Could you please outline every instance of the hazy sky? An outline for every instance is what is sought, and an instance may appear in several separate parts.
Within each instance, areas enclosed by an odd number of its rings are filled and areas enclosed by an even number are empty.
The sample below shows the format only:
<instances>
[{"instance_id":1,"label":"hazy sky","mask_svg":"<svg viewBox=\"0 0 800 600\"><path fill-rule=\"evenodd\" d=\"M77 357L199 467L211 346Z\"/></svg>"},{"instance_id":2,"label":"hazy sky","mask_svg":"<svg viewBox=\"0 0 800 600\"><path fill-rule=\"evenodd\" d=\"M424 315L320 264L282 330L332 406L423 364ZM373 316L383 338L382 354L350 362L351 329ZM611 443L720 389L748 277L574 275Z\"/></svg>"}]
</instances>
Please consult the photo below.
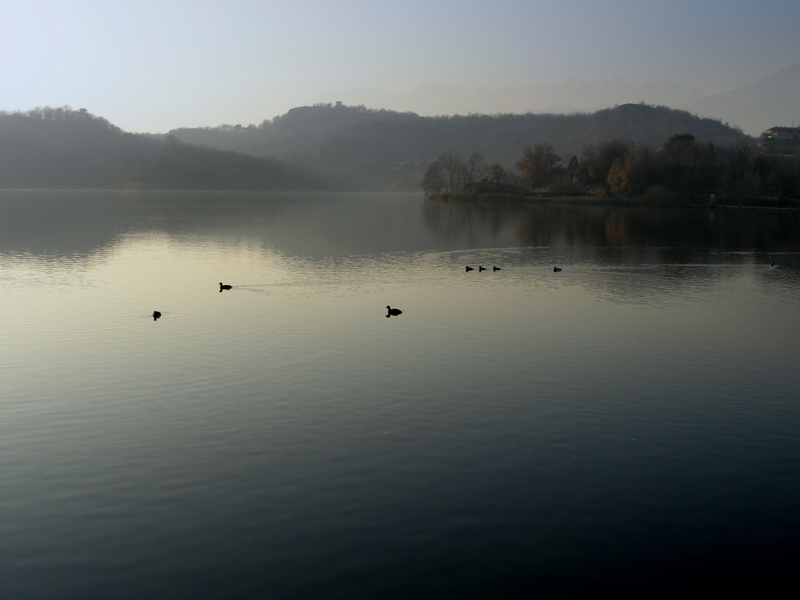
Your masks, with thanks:
<instances>
[{"instance_id":1,"label":"hazy sky","mask_svg":"<svg viewBox=\"0 0 800 600\"><path fill-rule=\"evenodd\" d=\"M175 127L258 123L296 106L307 105L336 90L375 87L391 92L408 92L427 81L469 87L560 83L568 79L597 80L620 78L635 84L664 79L714 93L744 85L800 61L800 0L494 0L476 3L463 0L404 0L395 2L362 0L228 0L222 1L4 0L0 28L0 110L27 110L41 105L84 107L129 131L163 132Z\"/></svg>"}]
</instances>

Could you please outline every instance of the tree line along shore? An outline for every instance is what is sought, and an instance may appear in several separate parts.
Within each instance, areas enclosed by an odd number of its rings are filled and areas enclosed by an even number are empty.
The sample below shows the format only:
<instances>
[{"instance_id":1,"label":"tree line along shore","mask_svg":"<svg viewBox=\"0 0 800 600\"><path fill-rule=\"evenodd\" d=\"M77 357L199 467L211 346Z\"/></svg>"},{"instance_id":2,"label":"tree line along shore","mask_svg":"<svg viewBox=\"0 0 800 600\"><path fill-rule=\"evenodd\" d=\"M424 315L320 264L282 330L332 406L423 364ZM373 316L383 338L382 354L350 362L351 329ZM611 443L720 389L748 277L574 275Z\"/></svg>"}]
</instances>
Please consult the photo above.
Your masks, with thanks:
<instances>
[{"instance_id":1,"label":"tree line along shore","mask_svg":"<svg viewBox=\"0 0 800 600\"><path fill-rule=\"evenodd\" d=\"M714 206L800 208L800 152L793 154L762 152L754 143L742 142L718 149L710 142L698 141L691 133L673 134L658 148L624 139L615 139L586 147L580 156L574 155L566 160L556 152L552 144L544 142L526 146L513 170L496 163L490 164L477 151L463 158L456 152L444 152L428 166L420 184L427 197L450 201L481 200L559 200L610 201L640 204L686 204Z\"/></svg>"}]
</instances>

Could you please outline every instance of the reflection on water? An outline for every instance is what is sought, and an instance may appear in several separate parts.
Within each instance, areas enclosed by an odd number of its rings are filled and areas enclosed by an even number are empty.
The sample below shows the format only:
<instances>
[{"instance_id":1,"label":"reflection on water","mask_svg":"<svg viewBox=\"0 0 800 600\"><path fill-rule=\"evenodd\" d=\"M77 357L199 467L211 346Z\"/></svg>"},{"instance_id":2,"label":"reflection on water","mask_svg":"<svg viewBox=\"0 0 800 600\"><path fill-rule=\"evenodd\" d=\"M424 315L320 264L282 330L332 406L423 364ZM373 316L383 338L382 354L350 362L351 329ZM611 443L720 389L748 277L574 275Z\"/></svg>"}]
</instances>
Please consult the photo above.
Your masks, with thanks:
<instances>
[{"instance_id":1,"label":"reflection on water","mask_svg":"<svg viewBox=\"0 0 800 600\"><path fill-rule=\"evenodd\" d=\"M759 592L789 580L800 549L800 448L797 444L800 342L797 214L542 206L507 209L436 205L414 196L3 192L0 196L0 289L3 305L0 419L0 586L9 597L342 598L452 598L589 596L604 593L648 595L653 589L759 585Z\"/></svg>"},{"instance_id":2,"label":"reflection on water","mask_svg":"<svg viewBox=\"0 0 800 600\"><path fill-rule=\"evenodd\" d=\"M633 258L649 262L684 262L694 259L704 251L723 252L800 253L800 215L796 212L696 210L661 207L636 207L542 204L520 208L505 206L495 208L475 207L468 204L439 204L431 202L424 207L426 223L445 240L500 238L509 230L514 231L516 245L532 247L572 247L604 249L604 261L628 261Z\"/></svg>"}]
</instances>

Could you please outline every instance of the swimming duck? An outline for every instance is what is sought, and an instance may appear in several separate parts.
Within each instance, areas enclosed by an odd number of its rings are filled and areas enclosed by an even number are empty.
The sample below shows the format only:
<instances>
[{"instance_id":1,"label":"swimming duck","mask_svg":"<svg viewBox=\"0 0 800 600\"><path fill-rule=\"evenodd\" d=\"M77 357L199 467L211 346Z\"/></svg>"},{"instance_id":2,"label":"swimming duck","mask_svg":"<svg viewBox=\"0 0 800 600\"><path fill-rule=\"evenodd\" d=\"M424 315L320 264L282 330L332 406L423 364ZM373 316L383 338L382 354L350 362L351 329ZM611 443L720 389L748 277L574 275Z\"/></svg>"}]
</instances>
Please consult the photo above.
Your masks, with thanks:
<instances>
[{"instance_id":1,"label":"swimming duck","mask_svg":"<svg viewBox=\"0 0 800 600\"><path fill-rule=\"evenodd\" d=\"M468 266L466 266L466 272L469 272L475 270L472 267Z\"/></svg>"},{"instance_id":2,"label":"swimming duck","mask_svg":"<svg viewBox=\"0 0 800 600\"><path fill-rule=\"evenodd\" d=\"M387 306L387 318L391 316L397 316L403 313L401 310L397 308L391 308L388 304Z\"/></svg>"},{"instance_id":3,"label":"swimming duck","mask_svg":"<svg viewBox=\"0 0 800 600\"><path fill-rule=\"evenodd\" d=\"M501 268L495 266L494 265L492 269L493 271L494 272L501 270Z\"/></svg>"},{"instance_id":4,"label":"swimming duck","mask_svg":"<svg viewBox=\"0 0 800 600\"><path fill-rule=\"evenodd\" d=\"M232 288L232 286L227 284L223 284L221 281L219 284L220 288L220 292L222 292L224 290L231 290Z\"/></svg>"},{"instance_id":5,"label":"swimming duck","mask_svg":"<svg viewBox=\"0 0 800 600\"><path fill-rule=\"evenodd\" d=\"M154 321L158 320L162 315L162 313L158 311L154 311L152 315Z\"/></svg>"},{"instance_id":6,"label":"swimming duck","mask_svg":"<svg viewBox=\"0 0 800 600\"><path fill-rule=\"evenodd\" d=\"M560 272L562 269L556 266L555 265L553 271L556 272Z\"/></svg>"},{"instance_id":7,"label":"swimming duck","mask_svg":"<svg viewBox=\"0 0 800 600\"><path fill-rule=\"evenodd\" d=\"M487 269L481 266L479 266L479 272L481 272L487 270Z\"/></svg>"}]
</instances>

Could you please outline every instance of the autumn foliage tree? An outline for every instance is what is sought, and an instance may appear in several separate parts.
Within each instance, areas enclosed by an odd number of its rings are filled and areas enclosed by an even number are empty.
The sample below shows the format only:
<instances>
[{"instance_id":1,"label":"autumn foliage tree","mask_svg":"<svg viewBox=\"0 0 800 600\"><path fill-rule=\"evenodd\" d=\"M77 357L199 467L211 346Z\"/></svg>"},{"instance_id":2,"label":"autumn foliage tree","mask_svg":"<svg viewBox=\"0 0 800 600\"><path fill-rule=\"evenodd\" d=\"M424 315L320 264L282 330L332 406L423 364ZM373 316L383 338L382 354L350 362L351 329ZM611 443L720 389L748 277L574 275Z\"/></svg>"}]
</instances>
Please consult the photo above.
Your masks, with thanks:
<instances>
[{"instance_id":1,"label":"autumn foliage tree","mask_svg":"<svg viewBox=\"0 0 800 600\"><path fill-rule=\"evenodd\" d=\"M631 196L643 193L649 185L652 168L652 157L650 149L645 146L640 147L632 147L625 157L616 157L610 168L606 180L610 192L615 194L619 193Z\"/></svg>"},{"instance_id":2,"label":"autumn foliage tree","mask_svg":"<svg viewBox=\"0 0 800 600\"><path fill-rule=\"evenodd\" d=\"M599 186L605 189L608 187L608 177L615 164L624 164L633 151L633 143L623 139L613 139L596 145L585 148L581 161L581 175L584 184L588 186Z\"/></svg>"}]
</instances>

